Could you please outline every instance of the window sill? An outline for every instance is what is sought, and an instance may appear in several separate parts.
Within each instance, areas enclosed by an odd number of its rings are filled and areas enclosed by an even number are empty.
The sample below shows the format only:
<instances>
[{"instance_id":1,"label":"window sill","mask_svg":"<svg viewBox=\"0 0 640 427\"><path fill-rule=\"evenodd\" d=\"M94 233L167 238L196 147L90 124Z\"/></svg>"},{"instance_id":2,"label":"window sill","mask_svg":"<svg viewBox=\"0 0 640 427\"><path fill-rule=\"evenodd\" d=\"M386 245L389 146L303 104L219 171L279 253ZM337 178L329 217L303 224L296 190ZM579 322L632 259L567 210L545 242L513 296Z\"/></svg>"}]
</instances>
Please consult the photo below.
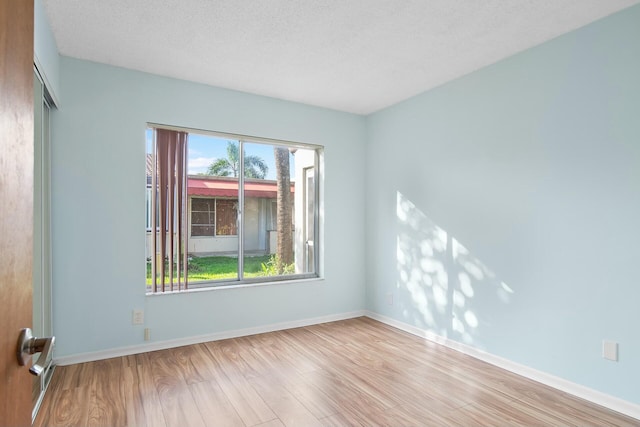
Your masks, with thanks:
<instances>
[{"instance_id":1,"label":"window sill","mask_svg":"<svg viewBox=\"0 0 640 427\"><path fill-rule=\"evenodd\" d=\"M154 292L147 292L146 297L153 297L165 295L188 294L198 292L216 291L234 289L245 288L260 287L278 285L289 285L302 283L323 282L325 281L324 277L308 277L310 278L305 278L285 280L279 280L259 282L244 282L236 284L223 284L211 286L192 288L186 290L176 291L169 291L153 293Z\"/></svg>"}]
</instances>

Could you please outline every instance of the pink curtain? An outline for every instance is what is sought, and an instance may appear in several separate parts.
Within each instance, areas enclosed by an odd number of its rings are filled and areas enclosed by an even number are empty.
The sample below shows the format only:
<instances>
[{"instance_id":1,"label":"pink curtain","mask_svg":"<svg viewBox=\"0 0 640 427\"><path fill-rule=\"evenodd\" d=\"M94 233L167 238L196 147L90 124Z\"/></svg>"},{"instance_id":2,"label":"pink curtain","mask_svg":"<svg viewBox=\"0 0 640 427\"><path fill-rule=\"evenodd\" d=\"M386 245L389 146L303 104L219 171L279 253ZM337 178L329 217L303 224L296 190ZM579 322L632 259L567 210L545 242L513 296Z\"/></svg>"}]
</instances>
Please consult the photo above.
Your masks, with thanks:
<instances>
[{"instance_id":1,"label":"pink curtain","mask_svg":"<svg viewBox=\"0 0 640 427\"><path fill-rule=\"evenodd\" d=\"M156 249L155 266L153 277L153 292L187 289L187 236L185 228L186 201L185 192L186 179L185 166L186 157L187 133L164 129L156 129L155 151L156 155L156 169L158 224L159 230L154 235L153 245Z\"/></svg>"}]
</instances>

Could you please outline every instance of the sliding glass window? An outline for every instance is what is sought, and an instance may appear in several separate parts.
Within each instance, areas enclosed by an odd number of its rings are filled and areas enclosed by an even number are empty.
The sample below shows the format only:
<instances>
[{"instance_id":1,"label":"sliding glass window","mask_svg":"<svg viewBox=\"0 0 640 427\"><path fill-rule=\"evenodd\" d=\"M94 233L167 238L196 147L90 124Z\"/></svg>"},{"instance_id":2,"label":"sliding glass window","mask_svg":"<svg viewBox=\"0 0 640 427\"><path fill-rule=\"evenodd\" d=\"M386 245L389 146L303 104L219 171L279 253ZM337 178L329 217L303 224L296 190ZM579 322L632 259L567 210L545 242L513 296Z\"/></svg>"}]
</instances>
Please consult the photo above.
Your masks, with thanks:
<instances>
[{"instance_id":1,"label":"sliding glass window","mask_svg":"<svg viewBox=\"0 0 640 427\"><path fill-rule=\"evenodd\" d=\"M318 276L319 161L322 148L317 146L152 125L146 131L146 277L147 291L151 293L177 291L198 288L310 278ZM180 144L184 136L185 146Z\"/></svg>"}]
</instances>

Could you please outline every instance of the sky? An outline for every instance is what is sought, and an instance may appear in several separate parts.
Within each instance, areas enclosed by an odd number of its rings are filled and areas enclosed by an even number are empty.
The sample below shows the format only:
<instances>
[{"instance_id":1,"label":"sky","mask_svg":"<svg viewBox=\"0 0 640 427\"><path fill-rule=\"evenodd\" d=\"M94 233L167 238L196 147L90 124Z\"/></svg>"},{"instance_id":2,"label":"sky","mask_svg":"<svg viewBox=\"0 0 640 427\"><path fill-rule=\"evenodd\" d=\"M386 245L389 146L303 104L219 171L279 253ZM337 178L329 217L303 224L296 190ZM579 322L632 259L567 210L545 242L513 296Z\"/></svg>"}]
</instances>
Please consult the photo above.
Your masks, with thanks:
<instances>
[{"instance_id":1,"label":"sky","mask_svg":"<svg viewBox=\"0 0 640 427\"><path fill-rule=\"evenodd\" d=\"M189 133L188 142L188 175L196 175L200 173L205 173L209 166L219 158L227 158L227 145L229 141L237 143L237 140L232 139L194 133ZM274 157L272 145L244 142L245 155L255 155L263 159L269 168L265 179L272 180L276 180L276 174ZM151 152L152 140L152 130L148 128L146 133L147 145L147 152ZM290 161L291 179L293 180L295 171L294 162L294 156L290 154Z\"/></svg>"}]
</instances>

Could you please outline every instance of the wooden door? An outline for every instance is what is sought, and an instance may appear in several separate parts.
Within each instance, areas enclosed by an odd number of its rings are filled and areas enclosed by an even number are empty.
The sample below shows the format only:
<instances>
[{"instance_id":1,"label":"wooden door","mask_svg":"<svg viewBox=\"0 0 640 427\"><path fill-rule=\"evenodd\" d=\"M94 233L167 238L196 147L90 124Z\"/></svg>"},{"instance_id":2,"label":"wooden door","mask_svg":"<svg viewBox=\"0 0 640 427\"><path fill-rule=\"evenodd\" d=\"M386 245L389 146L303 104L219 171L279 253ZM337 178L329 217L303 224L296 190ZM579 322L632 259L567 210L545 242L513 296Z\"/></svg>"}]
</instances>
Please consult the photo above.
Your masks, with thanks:
<instances>
[{"instance_id":1,"label":"wooden door","mask_svg":"<svg viewBox=\"0 0 640 427\"><path fill-rule=\"evenodd\" d=\"M31 393L32 379L27 368L19 366L16 355L17 342L20 329L32 326L32 318L33 169L34 127L33 82L33 0L0 0L0 326L0 425L31 426Z\"/></svg>"}]
</instances>

